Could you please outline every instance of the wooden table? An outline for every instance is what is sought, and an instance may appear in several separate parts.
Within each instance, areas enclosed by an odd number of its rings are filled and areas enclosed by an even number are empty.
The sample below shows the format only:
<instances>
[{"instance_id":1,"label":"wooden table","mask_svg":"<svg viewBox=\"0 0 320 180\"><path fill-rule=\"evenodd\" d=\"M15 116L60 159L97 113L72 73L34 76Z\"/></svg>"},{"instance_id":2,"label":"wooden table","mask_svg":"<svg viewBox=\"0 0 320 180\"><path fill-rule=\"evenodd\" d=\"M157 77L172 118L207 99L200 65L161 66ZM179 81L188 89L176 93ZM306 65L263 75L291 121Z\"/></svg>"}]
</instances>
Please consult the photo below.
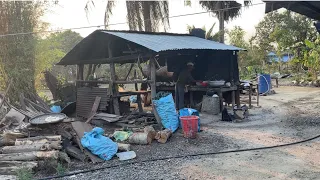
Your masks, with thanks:
<instances>
[{"instance_id":1,"label":"wooden table","mask_svg":"<svg viewBox=\"0 0 320 180\"><path fill-rule=\"evenodd\" d=\"M230 87L223 86L225 87L206 87L192 86L188 86L187 89L190 93L190 104L193 105L194 105L193 100L193 92L197 91L208 92L217 92L220 100L220 112L222 111L223 107L223 98L222 94L225 92L233 91L232 92L232 107L234 107L236 102L236 91L238 91L238 87L235 85ZM157 86L157 90L164 91L174 91L176 87L172 86ZM237 100L237 104L238 108L240 106L240 102L238 101Z\"/></svg>"},{"instance_id":2,"label":"wooden table","mask_svg":"<svg viewBox=\"0 0 320 180\"><path fill-rule=\"evenodd\" d=\"M143 112L143 110L141 100L141 96L139 95L143 94L147 94L152 92L151 91L147 91L141 90L139 91L125 91L119 92L119 93L121 97L126 96L137 95L137 101L139 112Z\"/></svg>"}]
</instances>

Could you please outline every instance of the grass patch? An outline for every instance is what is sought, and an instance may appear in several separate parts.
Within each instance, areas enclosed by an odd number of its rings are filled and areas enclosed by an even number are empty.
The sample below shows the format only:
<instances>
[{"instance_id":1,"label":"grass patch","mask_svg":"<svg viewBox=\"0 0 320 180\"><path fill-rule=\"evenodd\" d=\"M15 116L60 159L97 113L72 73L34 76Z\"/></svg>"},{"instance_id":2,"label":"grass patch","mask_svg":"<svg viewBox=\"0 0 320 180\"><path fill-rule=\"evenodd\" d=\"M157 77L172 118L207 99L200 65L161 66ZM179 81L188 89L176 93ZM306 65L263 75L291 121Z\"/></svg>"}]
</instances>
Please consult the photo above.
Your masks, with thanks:
<instances>
[{"instance_id":1,"label":"grass patch","mask_svg":"<svg viewBox=\"0 0 320 180\"><path fill-rule=\"evenodd\" d=\"M16 171L17 177L18 180L33 180L33 173L31 169L23 167L24 168L21 168Z\"/></svg>"}]
</instances>

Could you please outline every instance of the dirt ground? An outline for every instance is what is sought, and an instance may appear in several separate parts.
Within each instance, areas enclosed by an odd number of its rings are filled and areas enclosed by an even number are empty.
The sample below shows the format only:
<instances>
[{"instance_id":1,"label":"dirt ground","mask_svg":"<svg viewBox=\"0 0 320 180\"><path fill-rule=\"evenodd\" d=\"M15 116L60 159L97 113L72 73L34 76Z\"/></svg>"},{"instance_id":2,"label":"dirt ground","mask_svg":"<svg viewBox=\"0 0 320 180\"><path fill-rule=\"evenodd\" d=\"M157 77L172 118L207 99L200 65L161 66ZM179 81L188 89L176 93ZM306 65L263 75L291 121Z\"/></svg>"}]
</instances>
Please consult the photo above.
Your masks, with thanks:
<instances>
[{"instance_id":1,"label":"dirt ground","mask_svg":"<svg viewBox=\"0 0 320 180\"><path fill-rule=\"evenodd\" d=\"M183 138L181 130L175 133L166 144L161 144L154 142L149 146L133 146L133 150L137 153L137 158L131 161L140 161L162 157L168 157L191 154L250 148L257 147L270 146L303 140L320 134L320 110L320 88L293 87L280 87L275 89L277 94L260 97L260 103L261 107L255 107L250 110L250 117L242 122L233 123L220 121L220 117L201 114L201 122L203 131L199 133L197 139L191 140ZM273 149L213 155L197 156L182 158L176 158L134 164L74 175L63 179L91 180L112 179L224 179L228 180L239 179L320 179L320 138L308 142L296 145ZM84 165L78 162L72 164L69 170L71 171L124 163L114 159L98 165Z\"/></svg>"}]
</instances>

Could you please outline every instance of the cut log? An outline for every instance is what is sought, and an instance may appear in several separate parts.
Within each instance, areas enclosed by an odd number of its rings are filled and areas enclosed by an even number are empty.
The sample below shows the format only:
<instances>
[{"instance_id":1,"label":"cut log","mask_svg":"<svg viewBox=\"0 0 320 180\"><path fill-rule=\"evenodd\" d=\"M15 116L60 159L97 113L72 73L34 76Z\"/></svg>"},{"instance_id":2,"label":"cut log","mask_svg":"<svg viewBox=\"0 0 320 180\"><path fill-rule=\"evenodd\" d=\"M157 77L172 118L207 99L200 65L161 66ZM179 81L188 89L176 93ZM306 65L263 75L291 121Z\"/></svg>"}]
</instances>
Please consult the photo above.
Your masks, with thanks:
<instances>
[{"instance_id":1,"label":"cut log","mask_svg":"<svg viewBox=\"0 0 320 180\"><path fill-rule=\"evenodd\" d=\"M155 129L151 126L147 126L144 128L144 132L148 134L149 134L149 136L153 139L155 139L156 133Z\"/></svg>"},{"instance_id":2,"label":"cut log","mask_svg":"<svg viewBox=\"0 0 320 180\"><path fill-rule=\"evenodd\" d=\"M31 152L16 153L8 154L0 154L0 161L29 161L45 159L53 158L54 159L58 159L59 155L59 151L35 151Z\"/></svg>"},{"instance_id":3,"label":"cut log","mask_svg":"<svg viewBox=\"0 0 320 180\"><path fill-rule=\"evenodd\" d=\"M4 132L3 137L0 138L0 147L5 146L13 146L15 143L15 141L17 138L26 137L26 134L24 133L19 133L7 131L8 132Z\"/></svg>"},{"instance_id":4,"label":"cut log","mask_svg":"<svg viewBox=\"0 0 320 180\"><path fill-rule=\"evenodd\" d=\"M83 152L78 148L71 145L69 147L68 145L65 149L65 150L68 155L81 161L84 162L88 159L87 158Z\"/></svg>"},{"instance_id":5,"label":"cut log","mask_svg":"<svg viewBox=\"0 0 320 180\"><path fill-rule=\"evenodd\" d=\"M17 146L28 146L26 145L34 146L39 144L41 145L46 144L46 146L50 146L48 147L52 149L56 149L58 150L62 148L61 143L61 141L48 141L44 142L38 141L31 141L27 140L25 141L16 141L14 145Z\"/></svg>"},{"instance_id":6,"label":"cut log","mask_svg":"<svg viewBox=\"0 0 320 180\"><path fill-rule=\"evenodd\" d=\"M44 144L34 144L30 145L12 146L6 146L1 149L1 152L4 154L16 153L25 152L39 151L43 151L58 150L62 148L63 147L55 144L46 143L42 143Z\"/></svg>"},{"instance_id":7,"label":"cut log","mask_svg":"<svg viewBox=\"0 0 320 180\"><path fill-rule=\"evenodd\" d=\"M172 134L172 131L168 129L164 129L166 130L159 131L156 136L158 142L161 143L166 143L169 138Z\"/></svg>"},{"instance_id":8,"label":"cut log","mask_svg":"<svg viewBox=\"0 0 320 180\"><path fill-rule=\"evenodd\" d=\"M73 135L69 133L69 132L64 129L59 129L58 131L57 129L57 134L61 135L63 137L70 140L73 138Z\"/></svg>"},{"instance_id":9,"label":"cut log","mask_svg":"<svg viewBox=\"0 0 320 180\"><path fill-rule=\"evenodd\" d=\"M144 145L151 144L152 140L153 140L150 134L151 133L133 133L129 138L129 143L133 144L137 144Z\"/></svg>"},{"instance_id":10,"label":"cut log","mask_svg":"<svg viewBox=\"0 0 320 180\"><path fill-rule=\"evenodd\" d=\"M36 144L46 143L53 142L60 142L61 145L61 135L57 135L59 136L41 136L26 138L20 139L16 139L15 145L26 145L35 143Z\"/></svg>"},{"instance_id":11,"label":"cut log","mask_svg":"<svg viewBox=\"0 0 320 180\"><path fill-rule=\"evenodd\" d=\"M121 151L130 151L130 146L132 145L129 144L117 143L118 145L118 150Z\"/></svg>"},{"instance_id":12,"label":"cut log","mask_svg":"<svg viewBox=\"0 0 320 180\"><path fill-rule=\"evenodd\" d=\"M31 161L31 162L13 161L4 161L0 162L0 174L3 175L16 175L16 171L19 169L23 168L27 168L31 170L34 168L36 168L38 164L36 163L38 162Z\"/></svg>"}]
</instances>

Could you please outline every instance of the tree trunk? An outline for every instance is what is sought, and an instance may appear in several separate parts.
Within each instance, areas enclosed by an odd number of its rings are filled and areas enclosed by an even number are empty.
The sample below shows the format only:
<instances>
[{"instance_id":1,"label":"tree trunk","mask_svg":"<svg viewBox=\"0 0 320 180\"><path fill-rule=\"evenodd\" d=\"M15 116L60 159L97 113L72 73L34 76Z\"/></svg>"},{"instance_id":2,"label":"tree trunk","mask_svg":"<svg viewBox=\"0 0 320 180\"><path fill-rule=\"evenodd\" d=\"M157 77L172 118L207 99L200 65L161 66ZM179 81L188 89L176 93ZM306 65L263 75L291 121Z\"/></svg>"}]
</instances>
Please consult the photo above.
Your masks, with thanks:
<instances>
[{"instance_id":1,"label":"tree trunk","mask_svg":"<svg viewBox=\"0 0 320 180\"><path fill-rule=\"evenodd\" d=\"M49 143L58 144L56 143L60 144L59 143L61 144L61 136L59 135L57 136L41 136L26 138L20 139L16 139L15 144L16 146L21 145L30 145L34 144Z\"/></svg>"},{"instance_id":2,"label":"tree trunk","mask_svg":"<svg viewBox=\"0 0 320 180\"><path fill-rule=\"evenodd\" d=\"M143 10L143 15L144 23L145 31L150 32L152 32L151 15L150 17L150 3L151 3L153 2L144 1L142 2Z\"/></svg>"},{"instance_id":3,"label":"tree trunk","mask_svg":"<svg viewBox=\"0 0 320 180\"><path fill-rule=\"evenodd\" d=\"M224 33L225 35L224 28L224 12L225 11L221 10L219 12L219 41L220 43L224 43ZM219 9L223 9L222 3L224 3L220 1L219 4Z\"/></svg>"},{"instance_id":4,"label":"tree trunk","mask_svg":"<svg viewBox=\"0 0 320 180\"><path fill-rule=\"evenodd\" d=\"M10 154L0 154L0 161L31 161L36 160L53 158L54 159L58 159L59 155L59 151L35 151L31 152L14 153Z\"/></svg>"},{"instance_id":5,"label":"tree trunk","mask_svg":"<svg viewBox=\"0 0 320 180\"><path fill-rule=\"evenodd\" d=\"M40 151L47 151L54 150L54 149L58 150L62 148L62 146L48 143L43 143L45 144L36 144L30 145L12 146L6 146L1 149L1 151L3 154L18 153L23 152Z\"/></svg>"},{"instance_id":6,"label":"tree trunk","mask_svg":"<svg viewBox=\"0 0 320 180\"><path fill-rule=\"evenodd\" d=\"M38 166L37 162L32 162L34 161L29 162L13 161L1 161L0 164L0 174L3 175L16 175L16 171L21 168L24 167L28 169L32 169Z\"/></svg>"}]
</instances>

